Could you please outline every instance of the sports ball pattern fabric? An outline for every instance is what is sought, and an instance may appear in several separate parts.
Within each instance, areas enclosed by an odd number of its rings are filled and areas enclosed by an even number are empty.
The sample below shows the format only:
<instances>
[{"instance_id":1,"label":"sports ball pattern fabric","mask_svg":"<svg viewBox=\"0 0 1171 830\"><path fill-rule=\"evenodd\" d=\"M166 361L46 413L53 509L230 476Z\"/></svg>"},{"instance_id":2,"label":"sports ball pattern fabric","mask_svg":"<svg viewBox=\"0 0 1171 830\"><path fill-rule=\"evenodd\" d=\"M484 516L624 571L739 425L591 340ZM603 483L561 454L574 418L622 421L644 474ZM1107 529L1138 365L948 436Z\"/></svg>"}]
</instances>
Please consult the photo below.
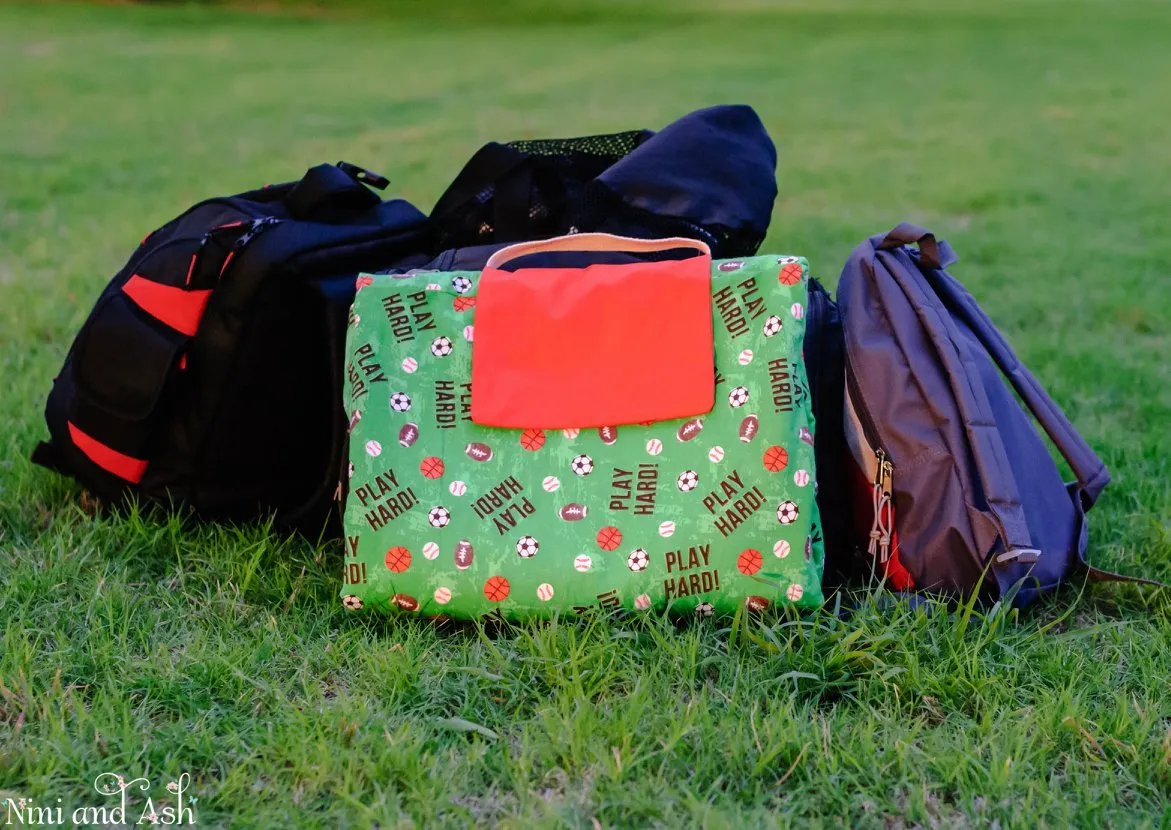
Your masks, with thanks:
<instances>
[{"instance_id":1,"label":"sports ball pattern fabric","mask_svg":"<svg viewBox=\"0 0 1171 830\"><path fill-rule=\"evenodd\" d=\"M671 421L584 429L500 429L478 426L470 420L473 336L478 272L376 275L356 297L349 334L345 406L352 426L345 517L347 540L341 601L347 610L474 618L484 616L523 619L594 611L663 612L699 617L729 614L741 606L754 613L787 607L812 608L821 605L822 542L815 499L815 434L802 351L808 268L804 258L765 256L712 263L716 398L713 411Z\"/></svg>"}]
</instances>

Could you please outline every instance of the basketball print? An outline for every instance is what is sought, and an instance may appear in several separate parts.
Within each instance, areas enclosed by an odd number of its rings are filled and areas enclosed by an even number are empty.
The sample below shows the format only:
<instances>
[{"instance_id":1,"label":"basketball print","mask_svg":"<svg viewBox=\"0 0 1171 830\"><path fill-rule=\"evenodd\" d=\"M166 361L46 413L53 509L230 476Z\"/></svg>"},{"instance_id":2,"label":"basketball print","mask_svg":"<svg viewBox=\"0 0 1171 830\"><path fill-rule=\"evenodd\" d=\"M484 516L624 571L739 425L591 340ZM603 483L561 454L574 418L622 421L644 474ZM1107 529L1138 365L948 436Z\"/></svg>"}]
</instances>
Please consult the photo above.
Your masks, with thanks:
<instances>
[{"instance_id":1,"label":"basketball print","mask_svg":"<svg viewBox=\"0 0 1171 830\"><path fill-rule=\"evenodd\" d=\"M669 538L674 535L676 528L675 522L670 521L664 521L659 526L658 531L661 537Z\"/></svg>"},{"instance_id":2,"label":"basketball print","mask_svg":"<svg viewBox=\"0 0 1171 830\"><path fill-rule=\"evenodd\" d=\"M459 296L454 298L453 303L453 309L457 312L464 312L474 307L476 303L476 297L471 297Z\"/></svg>"},{"instance_id":3,"label":"basketball print","mask_svg":"<svg viewBox=\"0 0 1171 830\"><path fill-rule=\"evenodd\" d=\"M438 544L434 542L428 542L423 545L422 551L424 556L427 560L435 560L440 555L440 548Z\"/></svg>"},{"instance_id":4,"label":"basketball print","mask_svg":"<svg viewBox=\"0 0 1171 830\"><path fill-rule=\"evenodd\" d=\"M435 602L441 605L447 604L450 600L452 596L451 590L446 587L441 586L436 589L433 595Z\"/></svg>"},{"instance_id":5,"label":"basketball print","mask_svg":"<svg viewBox=\"0 0 1171 830\"><path fill-rule=\"evenodd\" d=\"M794 602L800 600L803 595L803 588L800 584L794 583L788 587L786 594L787 598Z\"/></svg>"},{"instance_id":6,"label":"basketball print","mask_svg":"<svg viewBox=\"0 0 1171 830\"><path fill-rule=\"evenodd\" d=\"M546 438L544 431L540 429L526 429L521 433L520 440L520 446L527 451L536 451L540 449L544 446Z\"/></svg>"},{"instance_id":7,"label":"basketball print","mask_svg":"<svg viewBox=\"0 0 1171 830\"><path fill-rule=\"evenodd\" d=\"M742 573L750 576L760 571L763 565L763 557L760 551L750 548L741 552L737 560L737 568Z\"/></svg>"},{"instance_id":8,"label":"basketball print","mask_svg":"<svg viewBox=\"0 0 1171 830\"><path fill-rule=\"evenodd\" d=\"M487 599L492 602L500 602L507 598L510 592L510 585L507 579L502 576L492 576L484 583L484 594Z\"/></svg>"},{"instance_id":9,"label":"basketball print","mask_svg":"<svg viewBox=\"0 0 1171 830\"><path fill-rule=\"evenodd\" d=\"M592 560L590 556L583 554L576 557L574 561L574 568L579 572L588 572L591 568L592 564Z\"/></svg>"},{"instance_id":10,"label":"basketball print","mask_svg":"<svg viewBox=\"0 0 1171 830\"><path fill-rule=\"evenodd\" d=\"M634 606L636 610L644 611L650 608L652 604L650 596L644 593L637 596L634 601Z\"/></svg>"},{"instance_id":11,"label":"basketball print","mask_svg":"<svg viewBox=\"0 0 1171 830\"><path fill-rule=\"evenodd\" d=\"M774 555L779 558L785 558L791 553L791 546L789 542L785 540L779 540L774 544L773 551Z\"/></svg>"},{"instance_id":12,"label":"basketball print","mask_svg":"<svg viewBox=\"0 0 1171 830\"><path fill-rule=\"evenodd\" d=\"M801 303L795 301L790 308L791 315L796 320L801 320L804 316L804 309Z\"/></svg>"},{"instance_id":13,"label":"basketball print","mask_svg":"<svg viewBox=\"0 0 1171 830\"><path fill-rule=\"evenodd\" d=\"M784 447L778 446L771 446L765 452L763 456L763 464L766 470L776 473L784 470L788 463L788 452Z\"/></svg>"},{"instance_id":14,"label":"basketball print","mask_svg":"<svg viewBox=\"0 0 1171 830\"><path fill-rule=\"evenodd\" d=\"M466 483L460 480L455 480L449 485L449 490L453 496L462 496L466 494L468 488Z\"/></svg>"},{"instance_id":15,"label":"basketball print","mask_svg":"<svg viewBox=\"0 0 1171 830\"><path fill-rule=\"evenodd\" d=\"M598 546L605 551L613 551L621 544L623 536L620 530L616 527L610 526L602 527L597 534L596 539Z\"/></svg>"},{"instance_id":16,"label":"basketball print","mask_svg":"<svg viewBox=\"0 0 1171 830\"><path fill-rule=\"evenodd\" d=\"M720 462L724 457L725 453L722 447L716 446L710 449L708 455L709 461L716 463Z\"/></svg>"},{"instance_id":17,"label":"basketball print","mask_svg":"<svg viewBox=\"0 0 1171 830\"><path fill-rule=\"evenodd\" d=\"M402 361L401 366L404 372L411 374L417 371L418 367L418 363L417 360L411 357L407 357Z\"/></svg>"},{"instance_id":18,"label":"basketball print","mask_svg":"<svg viewBox=\"0 0 1171 830\"><path fill-rule=\"evenodd\" d=\"M746 349L738 355L738 363L743 366L749 365L753 361L754 354L752 350Z\"/></svg>"},{"instance_id":19,"label":"basketball print","mask_svg":"<svg viewBox=\"0 0 1171 830\"><path fill-rule=\"evenodd\" d=\"M365 446L365 450L368 455L372 457L378 457L382 452L382 446L377 440L369 440Z\"/></svg>"},{"instance_id":20,"label":"basketball print","mask_svg":"<svg viewBox=\"0 0 1171 830\"><path fill-rule=\"evenodd\" d=\"M360 274L355 281L355 291L358 292L364 288L372 285L374 281L372 276L368 274Z\"/></svg>"},{"instance_id":21,"label":"basketball print","mask_svg":"<svg viewBox=\"0 0 1171 830\"><path fill-rule=\"evenodd\" d=\"M804 272L800 263L794 262L783 265L780 271L778 279L781 284L787 286L797 285L801 280Z\"/></svg>"},{"instance_id":22,"label":"basketball print","mask_svg":"<svg viewBox=\"0 0 1171 830\"><path fill-rule=\"evenodd\" d=\"M663 448L662 442L658 439L650 439L646 445L646 450L650 455L655 456L661 453Z\"/></svg>"},{"instance_id":23,"label":"basketball print","mask_svg":"<svg viewBox=\"0 0 1171 830\"><path fill-rule=\"evenodd\" d=\"M560 480L556 477L551 475L543 478L542 485L543 489L548 492L556 492L560 487Z\"/></svg>"},{"instance_id":24,"label":"basketball print","mask_svg":"<svg viewBox=\"0 0 1171 830\"><path fill-rule=\"evenodd\" d=\"M420 465L420 471L425 478L432 479L437 479L443 476L445 469L444 462L439 458L434 456L430 456L423 459Z\"/></svg>"},{"instance_id":25,"label":"basketball print","mask_svg":"<svg viewBox=\"0 0 1171 830\"><path fill-rule=\"evenodd\" d=\"M406 571L409 567L411 563L411 553L407 548L400 546L396 546L389 549L385 556L385 564L388 569L395 573L401 573Z\"/></svg>"},{"instance_id":26,"label":"basketball print","mask_svg":"<svg viewBox=\"0 0 1171 830\"><path fill-rule=\"evenodd\" d=\"M799 487L804 487L808 485L810 480L810 475L805 469L798 469L794 474L794 483Z\"/></svg>"},{"instance_id":27,"label":"basketball print","mask_svg":"<svg viewBox=\"0 0 1171 830\"><path fill-rule=\"evenodd\" d=\"M553 597L555 593L553 586L549 583L542 583L537 587L536 592L538 599L544 602L550 601Z\"/></svg>"}]
</instances>

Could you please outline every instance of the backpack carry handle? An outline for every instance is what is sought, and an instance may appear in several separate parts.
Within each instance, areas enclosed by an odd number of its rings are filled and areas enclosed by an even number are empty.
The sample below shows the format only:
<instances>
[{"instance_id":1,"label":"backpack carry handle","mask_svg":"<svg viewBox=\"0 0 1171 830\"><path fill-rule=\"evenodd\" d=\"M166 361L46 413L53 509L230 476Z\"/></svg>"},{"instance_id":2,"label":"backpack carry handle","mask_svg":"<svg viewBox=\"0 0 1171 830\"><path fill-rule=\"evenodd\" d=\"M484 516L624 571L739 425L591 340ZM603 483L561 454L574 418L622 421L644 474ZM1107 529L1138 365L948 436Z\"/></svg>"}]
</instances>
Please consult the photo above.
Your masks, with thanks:
<instances>
[{"instance_id":1,"label":"backpack carry handle","mask_svg":"<svg viewBox=\"0 0 1171 830\"><path fill-rule=\"evenodd\" d=\"M1077 479L1083 509L1089 510L1110 480L1110 475L1104 464L1029 370L1019 359L990 319L968 291L943 269L955 259L946 243L938 244L933 234L917 226L905 223L893 229L879 244L879 248L889 248L918 243L920 247L920 262L926 267L923 272L934 291L958 314L988 352L1068 463Z\"/></svg>"},{"instance_id":2,"label":"backpack carry handle","mask_svg":"<svg viewBox=\"0 0 1171 830\"><path fill-rule=\"evenodd\" d=\"M500 249L490 256L484 267L484 271L498 269L508 262L526 255L551 252L595 252L600 251L638 253L658 252L682 248L690 248L709 258L711 254L709 246L702 241L681 237L649 240L626 237L603 233L582 233L568 235L546 240L519 243Z\"/></svg>"}]
</instances>

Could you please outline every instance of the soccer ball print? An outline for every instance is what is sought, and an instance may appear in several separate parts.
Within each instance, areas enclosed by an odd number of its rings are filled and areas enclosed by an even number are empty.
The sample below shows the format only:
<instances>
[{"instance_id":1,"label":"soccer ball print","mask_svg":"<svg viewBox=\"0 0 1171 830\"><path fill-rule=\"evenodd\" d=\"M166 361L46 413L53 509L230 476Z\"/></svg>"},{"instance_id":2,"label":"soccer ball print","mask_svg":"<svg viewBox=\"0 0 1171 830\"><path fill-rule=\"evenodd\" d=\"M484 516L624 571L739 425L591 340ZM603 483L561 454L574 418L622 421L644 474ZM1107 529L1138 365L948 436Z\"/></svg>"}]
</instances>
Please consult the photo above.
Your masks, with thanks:
<instances>
[{"instance_id":1,"label":"soccer ball print","mask_svg":"<svg viewBox=\"0 0 1171 830\"><path fill-rule=\"evenodd\" d=\"M465 619L519 619L619 609L700 618L819 605L821 552L814 492L813 422L801 346L805 322L791 312L796 303L806 312L808 278L803 260L770 256L713 264L710 289L728 300L713 301L715 405L693 415L660 421L623 419L536 424L527 429L499 429L473 422L470 367L476 349L492 342L484 318L486 297L477 305L478 274L471 272L376 275L356 299L347 348L344 412L363 414L352 422L349 459L339 472L347 484L345 577L339 595L347 609L364 613L393 611ZM614 351L614 372L635 356Z\"/></svg>"}]
</instances>

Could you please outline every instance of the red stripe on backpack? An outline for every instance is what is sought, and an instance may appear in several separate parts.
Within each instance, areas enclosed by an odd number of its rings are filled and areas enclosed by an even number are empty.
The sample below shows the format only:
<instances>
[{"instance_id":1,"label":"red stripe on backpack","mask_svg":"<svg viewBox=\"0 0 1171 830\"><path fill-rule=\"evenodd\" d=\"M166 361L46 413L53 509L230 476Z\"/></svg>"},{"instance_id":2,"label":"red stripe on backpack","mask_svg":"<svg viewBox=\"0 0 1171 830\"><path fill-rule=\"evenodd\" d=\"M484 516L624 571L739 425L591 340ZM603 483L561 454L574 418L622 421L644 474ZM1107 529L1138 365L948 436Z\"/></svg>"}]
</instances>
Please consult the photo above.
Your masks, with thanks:
<instances>
[{"instance_id":1,"label":"red stripe on backpack","mask_svg":"<svg viewBox=\"0 0 1171 830\"><path fill-rule=\"evenodd\" d=\"M153 282L135 274L123 285L122 290L144 311L159 321L188 336L195 334L211 293L211 290L186 290L180 287L168 286Z\"/></svg>"},{"instance_id":2,"label":"red stripe on backpack","mask_svg":"<svg viewBox=\"0 0 1171 830\"><path fill-rule=\"evenodd\" d=\"M148 462L121 453L93 438L76 427L72 422L68 422L70 437L77 448L96 465L114 475L133 483L141 482Z\"/></svg>"}]
</instances>

